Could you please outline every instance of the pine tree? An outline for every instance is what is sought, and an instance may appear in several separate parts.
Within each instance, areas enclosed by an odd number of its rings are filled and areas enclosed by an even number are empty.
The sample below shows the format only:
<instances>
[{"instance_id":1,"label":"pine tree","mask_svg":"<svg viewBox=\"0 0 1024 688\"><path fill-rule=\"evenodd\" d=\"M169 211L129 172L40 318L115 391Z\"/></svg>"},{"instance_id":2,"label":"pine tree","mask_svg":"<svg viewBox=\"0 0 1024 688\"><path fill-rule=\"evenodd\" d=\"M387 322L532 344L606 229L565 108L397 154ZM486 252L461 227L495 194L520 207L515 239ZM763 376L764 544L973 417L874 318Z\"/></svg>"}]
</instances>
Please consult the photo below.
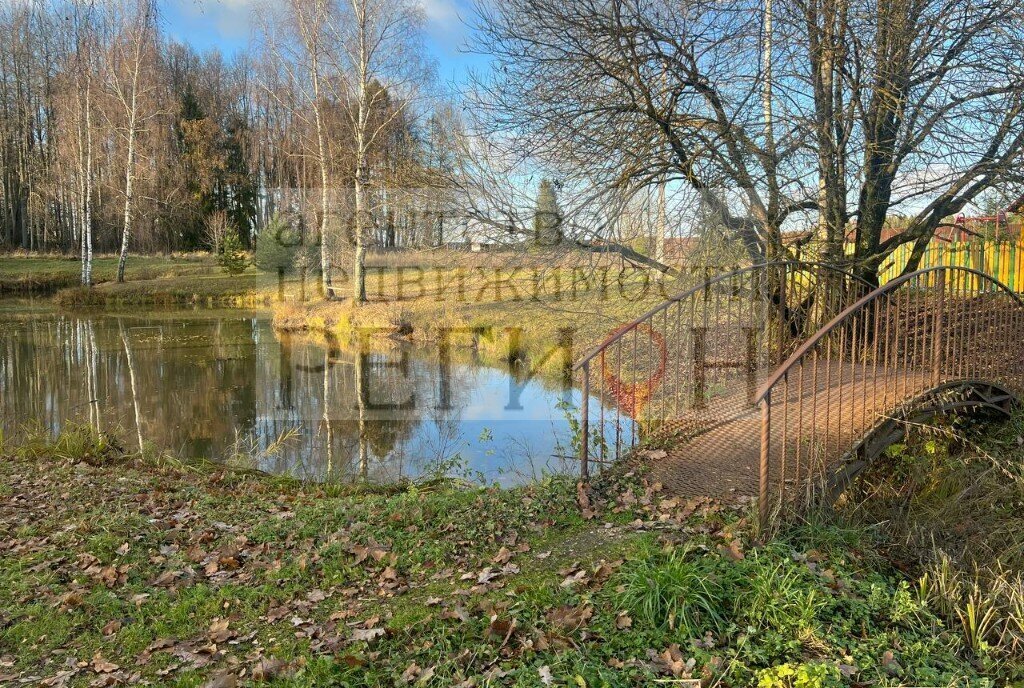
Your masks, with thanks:
<instances>
[{"instance_id":1,"label":"pine tree","mask_svg":"<svg viewBox=\"0 0 1024 688\"><path fill-rule=\"evenodd\" d=\"M562 227L563 217L558 203L554 185L549 180L543 179L539 185L534 222L534 237L537 244L543 246L553 246L559 244L562 240Z\"/></svg>"},{"instance_id":2,"label":"pine tree","mask_svg":"<svg viewBox=\"0 0 1024 688\"><path fill-rule=\"evenodd\" d=\"M218 257L218 262L221 268L226 272L233 275L241 274L249 266L249 258L245 251L242 243L236 230L232 227L226 234L224 238L221 252Z\"/></svg>"},{"instance_id":3,"label":"pine tree","mask_svg":"<svg viewBox=\"0 0 1024 688\"><path fill-rule=\"evenodd\" d=\"M301 244L299 233L292 229L286 219L279 215L275 215L271 220L258 234L252 263L262 271L283 273L292 271L295 267L295 260Z\"/></svg>"}]
</instances>

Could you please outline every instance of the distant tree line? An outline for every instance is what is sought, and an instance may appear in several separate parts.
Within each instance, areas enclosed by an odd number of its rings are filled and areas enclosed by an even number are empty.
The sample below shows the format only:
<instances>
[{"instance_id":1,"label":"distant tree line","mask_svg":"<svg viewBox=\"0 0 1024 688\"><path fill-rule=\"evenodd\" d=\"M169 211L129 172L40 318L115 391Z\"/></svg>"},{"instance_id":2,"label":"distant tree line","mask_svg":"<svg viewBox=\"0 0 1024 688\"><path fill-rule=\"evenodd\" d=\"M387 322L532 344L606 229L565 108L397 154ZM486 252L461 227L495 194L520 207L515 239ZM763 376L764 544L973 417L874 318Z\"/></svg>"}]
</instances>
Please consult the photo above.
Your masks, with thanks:
<instances>
[{"instance_id":1,"label":"distant tree line","mask_svg":"<svg viewBox=\"0 0 1024 688\"><path fill-rule=\"evenodd\" d=\"M402 54L396 49L418 35L416 9L395 2L296 0L275 4L254 50L227 59L217 52L199 52L164 36L155 0L30 0L0 4L0 248L83 253L83 282L90 283L91 252L157 252L219 249L225 233L236 234L244 247L253 248L258 231L277 215L288 219L303 244L335 243L335 252L367 242L386 247L435 245L443 241L447 212L443 185L459 126L454 110L439 98L426 98L422 86L430 82L429 68L417 63L414 49ZM365 49L374 43L386 56Z\"/></svg>"}]
</instances>

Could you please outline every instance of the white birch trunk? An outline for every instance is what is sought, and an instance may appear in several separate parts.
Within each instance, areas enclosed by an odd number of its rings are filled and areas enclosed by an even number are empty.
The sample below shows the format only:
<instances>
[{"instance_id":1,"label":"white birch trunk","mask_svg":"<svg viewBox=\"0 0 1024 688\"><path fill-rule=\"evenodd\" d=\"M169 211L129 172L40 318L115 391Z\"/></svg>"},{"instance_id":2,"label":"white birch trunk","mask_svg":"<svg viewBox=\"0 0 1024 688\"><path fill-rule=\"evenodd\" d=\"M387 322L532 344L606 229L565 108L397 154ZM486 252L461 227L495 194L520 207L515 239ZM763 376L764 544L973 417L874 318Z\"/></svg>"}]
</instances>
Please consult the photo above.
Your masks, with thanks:
<instances>
[{"instance_id":1,"label":"white birch trunk","mask_svg":"<svg viewBox=\"0 0 1024 688\"><path fill-rule=\"evenodd\" d=\"M367 6L365 0L352 0L358 24L358 108L356 130L356 170L354 182L355 202L355 248L354 271L354 300L357 305L366 302L365 265L365 238L368 211L365 194L368 181L366 177L367 145L369 59Z\"/></svg>"},{"instance_id":2,"label":"white birch trunk","mask_svg":"<svg viewBox=\"0 0 1024 688\"><path fill-rule=\"evenodd\" d=\"M125 178L125 199L123 225L117 275L117 282L122 284L125 280L125 270L132 230L133 218L132 210L134 194L134 180L135 142L136 138L135 125L135 97L134 92L132 97L133 103L128 142Z\"/></svg>"},{"instance_id":3,"label":"white birch trunk","mask_svg":"<svg viewBox=\"0 0 1024 688\"><path fill-rule=\"evenodd\" d=\"M138 100L139 78L142 59L142 52L144 37L140 34L136 38L131 87L130 101L128 105L128 131L127 154L125 172L125 201L122 233L117 275L117 282L122 284L125 280L125 270L133 224L133 212L136 144L138 117Z\"/></svg>"}]
</instances>

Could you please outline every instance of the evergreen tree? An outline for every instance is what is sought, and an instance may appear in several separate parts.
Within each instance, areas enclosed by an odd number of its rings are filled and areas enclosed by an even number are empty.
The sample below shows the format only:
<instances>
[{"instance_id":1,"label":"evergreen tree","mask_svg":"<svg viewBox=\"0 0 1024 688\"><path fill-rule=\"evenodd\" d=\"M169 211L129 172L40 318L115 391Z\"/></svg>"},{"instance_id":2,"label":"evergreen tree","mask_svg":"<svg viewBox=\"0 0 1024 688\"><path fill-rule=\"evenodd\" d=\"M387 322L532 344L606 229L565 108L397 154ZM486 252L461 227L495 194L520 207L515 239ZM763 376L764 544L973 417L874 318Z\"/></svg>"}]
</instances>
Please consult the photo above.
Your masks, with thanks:
<instances>
[{"instance_id":1,"label":"evergreen tree","mask_svg":"<svg viewBox=\"0 0 1024 688\"><path fill-rule=\"evenodd\" d=\"M276 214L257 236L253 262L259 269L269 272L291 272L295 267L295 260L300 248L300 237L298 232L291 228L286 219Z\"/></svg>"},{"instance_id":2,"label":"evergreen tree","mask_svg":"<svg viewBox=\"0 0 1024 688\"><path fill-rule=\"evenodd\" d=\"M540 182L538 193L534 221L534 237L536 244L544 246L553 246L559 244L562 240L562 227L563 217L558 203L554 185L549 180L545 179Z\"/></svg>"},{"instance_id":3,"label":"evergreen tree","mask_svg":"<svg viewBox=\"0 0 1024 688\"><path fill-rule=\"evenodd\" d=\"M242 274L249 265L249 258L245 251L236 229L232 228L225 235L221 252L218 257L218 262L221 268L226 272L232 275Z\"/></svg>"}]
</instances>

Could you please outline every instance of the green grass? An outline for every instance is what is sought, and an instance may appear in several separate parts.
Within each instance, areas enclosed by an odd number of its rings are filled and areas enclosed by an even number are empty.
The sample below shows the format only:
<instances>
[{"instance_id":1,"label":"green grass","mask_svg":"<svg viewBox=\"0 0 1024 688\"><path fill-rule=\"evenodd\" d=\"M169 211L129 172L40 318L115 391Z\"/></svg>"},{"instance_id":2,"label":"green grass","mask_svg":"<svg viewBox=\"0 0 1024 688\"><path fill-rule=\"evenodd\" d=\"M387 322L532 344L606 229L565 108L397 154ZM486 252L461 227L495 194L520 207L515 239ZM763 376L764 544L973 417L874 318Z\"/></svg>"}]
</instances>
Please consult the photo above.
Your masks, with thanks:
<instances>
[{"instance_id":1,"label":"green grass","mask_svg":"<svg viewBox=\"0 0 1024 688\"><path fill-rule=\"evenodd\" d=\"M78 258L59 256L8 254L0 256L0 294L54 293L57 289L76 287L80 282L81 263ZM197 254L177 257L149 256L131 256L126 267L126 279L130 281L189 276L208 274L217 268L211 256ZM112 255L104 255L94 258L93 273L95 283L113 282L116 278L118 258Z\"/></svg>"},{"instance_id":2,"label":"green grass","mask_svg":"<svg viewBox=\"0 0 1024 688\"><path fill-rule=\"evenodd\" d=\"M240 275L229 275L219 267L213 257L207 254L190 254L179 256L131 256L127 264L125 284L116 283L117 256L96 256L93 267L94 288L86 289L80 287L80 261L74 257L9 254L0 256L0 295L56 295L55 302L64 307L119 307L143 305L176 306L218 306L241 307L267 306L279 296L277 275L266 273L250 268ZM289 278L285 285L285 298L296 298L300 289L297 280ZM310 284L310 291L315 292L315 282Z\"/></svg>"},{"instance_id":3,"label":"green grass","mask_svg":"<svg viewBox=\"0 0 1024 688\"><path fill-rule=\"evenodd\" d=\"M489 685L494 686L632 686L693 676L718 685L837 686L851 680L864 685L980 685L984 674L1012 677L1008 663L986 663L988 649L967 637L931 593L919 594L917 579L887 558L877 531L824 519L785 529L771 542L759 544L744 510L708 501L684 513L632 474L610 473L593 488L594 520L580 516L573 483L556 479L511 491L436 482L429 485L322 487L200 464L126 454L118 442L79 427L58 438L25 437L0 460L0 544L0 682L67 676L69 685L144 679L162 685L198 686L215 679L289 686Z\"/></svg>"},{"instance_id":4,"label":"green grass","mask_svg":"<svg viewBox=\"0 0 1024 688\"><path fill-rule=\"evenodd\" d=\"M616 598L618 605L637 614L638 620L654 628L677 630L690 637L701 637L708 632L721 632L725 627L726 609L730 602L728 595L732 578L740 572L737 567L719 565L720 559L695 555L686 547L663 553L655 551L646 552L634 562L627 566L621 576L621 591Z\"/></svg>"}]
</instances>

